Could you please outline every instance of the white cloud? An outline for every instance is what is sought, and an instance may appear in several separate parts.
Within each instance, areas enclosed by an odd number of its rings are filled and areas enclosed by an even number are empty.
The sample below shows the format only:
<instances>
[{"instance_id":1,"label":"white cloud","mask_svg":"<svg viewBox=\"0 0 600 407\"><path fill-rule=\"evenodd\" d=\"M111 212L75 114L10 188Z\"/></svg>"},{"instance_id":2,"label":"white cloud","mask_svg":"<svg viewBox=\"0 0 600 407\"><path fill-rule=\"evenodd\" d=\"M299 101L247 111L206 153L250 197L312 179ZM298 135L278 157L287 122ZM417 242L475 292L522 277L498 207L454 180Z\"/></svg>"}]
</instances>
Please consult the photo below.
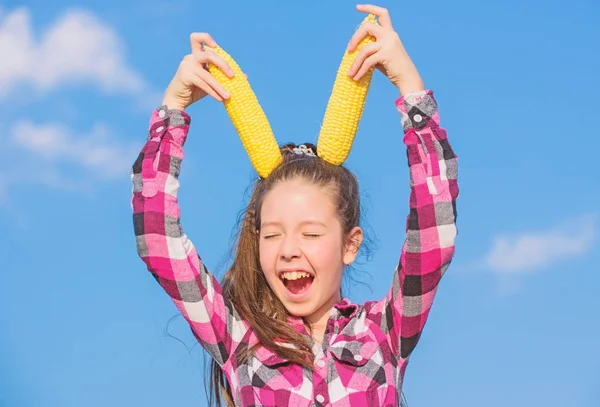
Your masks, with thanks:
<instances>
[{"instance_id":1,"label":"white cloud","mask_svg":"<svg viewBox=\"0 0 600 407\"><path fill-rule=\"evenodd\" d=\"M5 98L20 85L30 85L40 91L49 91L68 84L94 83L106 92L137 95L146 91L146 85L141 75L126 64L122 42L114 30L91 13L84 11L71 11L64 14L36 41L31 21L30 14L27 8L20 8L6 14L0 13L0 54L2 61L0 65L0 98Z\"/></svg>"},{"instance_id":2,"label":"white cloud","mask_svg":"<svg viewBox=\"0 0 600 407\"><path fill-rule=\"evenodd\" d=\"M125 57L124 44L115 29L89 11L73 10L62 13L55 21L50 21L46 29L40 31L32 22L30 10L26 7L5 11L0 5L0 102L14 101L15 97L26 95L28 101L34 96L43 96L66 87L92 86L106 94L130 95L138 108L148 109L156 107L161 97L149 87L142 75L128 64ZM43 123L32 121L29 113L21 111L25 115L12 118L14 124L0 123L0 134L3 138L0 148L0 207L4 212L12 207L11 192L18 187L40 186L79 193L92 193L100 182L129 179L129 170L141 147L128 144L117 138L105 124L97 124L83 132L55 122Z\"/></svg>"},{"instance_id":3,"label":"white cloud","mask_svg":"<svg viewBox=\"0 0 600 407\"><path fill-rule=\"evenodd\" d=\"M0 127L0 134L5 134L7 139L0 144L0 208L4 211L12 204L12 191L17 188L43 186L48 188L92 196L100 185L115 181L129 182L129 171L142 146L124 142L113 136L106 125L98 124L85 133L78 133L62 125L54 123L39 124L25 119L9 128Z\"/></svg>"},{"instance_id":4,"label":"white cloud","mask_svg":"<svg viewBox=\"0 0 600 407\"><path fill-rule=\"evenodd\" d=\"M107 180L129 176L128 172L139 148L131 145L126 145L112 136L107 127L103 125L95 125L89 133L75 136L69 129L58 124L36 124L30 121L23 121L16 124L10 132L13 145L38 160L44 160L58 170L60 164L69 164L86 170L91 175ZM55 173L43 174L49 184L60 181Z\"/></svg>"},{"instance_id":5,"label":"white cloud","mask_svg":"<svg viewBox=\"0 0 600 407\"><path fill-rule=\"evenodd\" d=\"M496 237L490 251L484 258L485 264L495 272L503 275L518 274L536 271L554 263L585 254L592 246L595 239L596 227L596 216L582 216L545 231L534 231L511 235L504 235Z\"/></svg>"}]
</instances>

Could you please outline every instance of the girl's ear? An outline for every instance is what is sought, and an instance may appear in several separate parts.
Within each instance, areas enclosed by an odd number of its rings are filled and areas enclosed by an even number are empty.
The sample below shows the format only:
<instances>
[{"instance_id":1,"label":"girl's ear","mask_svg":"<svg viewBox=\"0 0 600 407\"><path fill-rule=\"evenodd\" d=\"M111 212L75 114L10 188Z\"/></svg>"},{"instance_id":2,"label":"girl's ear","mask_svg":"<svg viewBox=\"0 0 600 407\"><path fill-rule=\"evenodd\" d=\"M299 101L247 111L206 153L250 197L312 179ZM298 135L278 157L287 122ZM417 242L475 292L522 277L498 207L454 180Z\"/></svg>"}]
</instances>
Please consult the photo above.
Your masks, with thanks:
<instances>
[{"instance_id":1,"label":"girl's ear","mask_svg":"<svg viewBox=\"0 0 600 407\"><path fill-rule=\"evenodd\" d=\"M349 232L346 238L345 243L343 255L343 261L345 265L349 265L353 263L356 257L357 257L358 251L363 240L363 233L362 229L358 225Z\"/></svg>"}]
</instances>

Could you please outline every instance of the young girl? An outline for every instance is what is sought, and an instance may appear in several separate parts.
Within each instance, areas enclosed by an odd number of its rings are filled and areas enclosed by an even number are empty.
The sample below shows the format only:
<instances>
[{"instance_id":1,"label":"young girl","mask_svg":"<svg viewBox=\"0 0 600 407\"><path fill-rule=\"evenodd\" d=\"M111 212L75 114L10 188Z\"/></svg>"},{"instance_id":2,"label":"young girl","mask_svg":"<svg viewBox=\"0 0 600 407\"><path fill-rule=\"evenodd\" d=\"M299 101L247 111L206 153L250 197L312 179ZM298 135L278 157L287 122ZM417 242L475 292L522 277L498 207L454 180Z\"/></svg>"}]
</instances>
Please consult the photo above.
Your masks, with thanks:
<instances>
[{"instance_id":1,"label":"young girl","mask_svg":"<svg viewBox=\"0 0 600 407\"><path fill-rule=\"evenodd\" d=\"M358 10L377 15L380 25L366 24L356 31L348 47L351 51L367 34L377 38L374 44L361 50L348 74L358 81L373 65L385 74L402 95L395 102L401 118L410 172L410 209L406 225L406 238L389 292L382 300L356 304L341 296L340 286L345 266L353 263L364 236L359 224L359 189L355 176L341 165L334 165L319 157L318 145L281 146L282 162L266 177L257 180L241 228L234 261L221 283L208 271L181 227L177 194L184 145L191 121L184 108L208 95L220 101L230 96L203 65L210 62L231 75L227 62L198 44L217 45L208 34L192 34L193 53L185 58L165 93L162 106L152 113L148 140L132 169L133 189L133 215L138 254L187 320L197 340L212 357L212 392L219 405L222 396L229 406L399 406L406 364L420 337L441 278L453 257L456 232L457 161L440 123L433 92L425 90L420 77L393 28L387 11L376 6L358 6Z\"/></svg>"}]
</instances>

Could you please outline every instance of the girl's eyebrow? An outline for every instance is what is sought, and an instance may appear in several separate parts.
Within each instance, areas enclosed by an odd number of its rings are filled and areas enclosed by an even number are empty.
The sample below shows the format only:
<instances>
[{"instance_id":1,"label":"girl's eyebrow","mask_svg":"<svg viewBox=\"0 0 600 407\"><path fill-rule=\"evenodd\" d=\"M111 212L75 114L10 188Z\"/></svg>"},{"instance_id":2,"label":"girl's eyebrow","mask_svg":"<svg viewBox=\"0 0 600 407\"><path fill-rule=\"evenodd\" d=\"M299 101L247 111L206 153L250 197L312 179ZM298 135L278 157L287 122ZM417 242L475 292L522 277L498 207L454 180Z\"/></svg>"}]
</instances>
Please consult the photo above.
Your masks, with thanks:
<instances>
[{"instance_id":1,"label":"girl's eyebrow","mask_svg":"<svg viewBox=\"0 0 600 407\"><path fill-rule=\"evenodd\" d=\"M316 220L305 220L301 222L298 224L303 225L314 225L326 227L326 226L323 222ZM265 222L261 224L261 227L274 226L281 226L282 223L277 221L268 221L270 222Z\"/></svg>"}]
</instances>

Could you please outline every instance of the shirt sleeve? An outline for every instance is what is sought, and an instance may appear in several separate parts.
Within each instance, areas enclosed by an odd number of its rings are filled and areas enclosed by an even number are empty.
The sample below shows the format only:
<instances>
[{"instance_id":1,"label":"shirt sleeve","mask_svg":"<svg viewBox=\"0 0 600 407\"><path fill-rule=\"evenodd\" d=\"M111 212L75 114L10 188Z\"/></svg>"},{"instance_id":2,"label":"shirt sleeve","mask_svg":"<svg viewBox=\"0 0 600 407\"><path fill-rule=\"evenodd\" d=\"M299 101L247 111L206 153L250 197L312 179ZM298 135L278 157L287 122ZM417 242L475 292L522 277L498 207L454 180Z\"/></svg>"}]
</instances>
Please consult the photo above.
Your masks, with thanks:
<instances>
[{"instance_id":1,"label":"shirt sleeve","mask_svg":"<svg viewBox=\"0 0 600 407\"><path fill-rule=\"evenodd\" d=\"M365 307L369 318L377 322L388 336L393 351L398 352L397 356L405 359L409 357L418 342L431 308L441 278L453 258L457 233L456 222L456 200L458 195L457 172L457 157L449 144L446 131L440 127L438 108L432 90L410 93L396 100L396 106L401 116L410 174L409 214L405 226L406 236L390 290L385 298L380 301L367 303Z\"/></svg>"},{"instance_id":2,"label":"shirt sleeve","mask_svg":"<svg viewBox=\"0 0 600 407\"><path fill-rule=\"evenodd\" d=\"M132 204L134 228L138 254L152 275L169 296L189 324L194 335L210 355L221 365L225 363L247 330L247 325L240 318L232 304L223 297L221 288L217 280L205 267L192 242L183 231L180 220L180 208L178 204L179 175L184 154L183 149L191 121L188 113L163 106L153 111L150 121L148 138L131 171L133 186Z\"/></svg>"}]
</instances>

